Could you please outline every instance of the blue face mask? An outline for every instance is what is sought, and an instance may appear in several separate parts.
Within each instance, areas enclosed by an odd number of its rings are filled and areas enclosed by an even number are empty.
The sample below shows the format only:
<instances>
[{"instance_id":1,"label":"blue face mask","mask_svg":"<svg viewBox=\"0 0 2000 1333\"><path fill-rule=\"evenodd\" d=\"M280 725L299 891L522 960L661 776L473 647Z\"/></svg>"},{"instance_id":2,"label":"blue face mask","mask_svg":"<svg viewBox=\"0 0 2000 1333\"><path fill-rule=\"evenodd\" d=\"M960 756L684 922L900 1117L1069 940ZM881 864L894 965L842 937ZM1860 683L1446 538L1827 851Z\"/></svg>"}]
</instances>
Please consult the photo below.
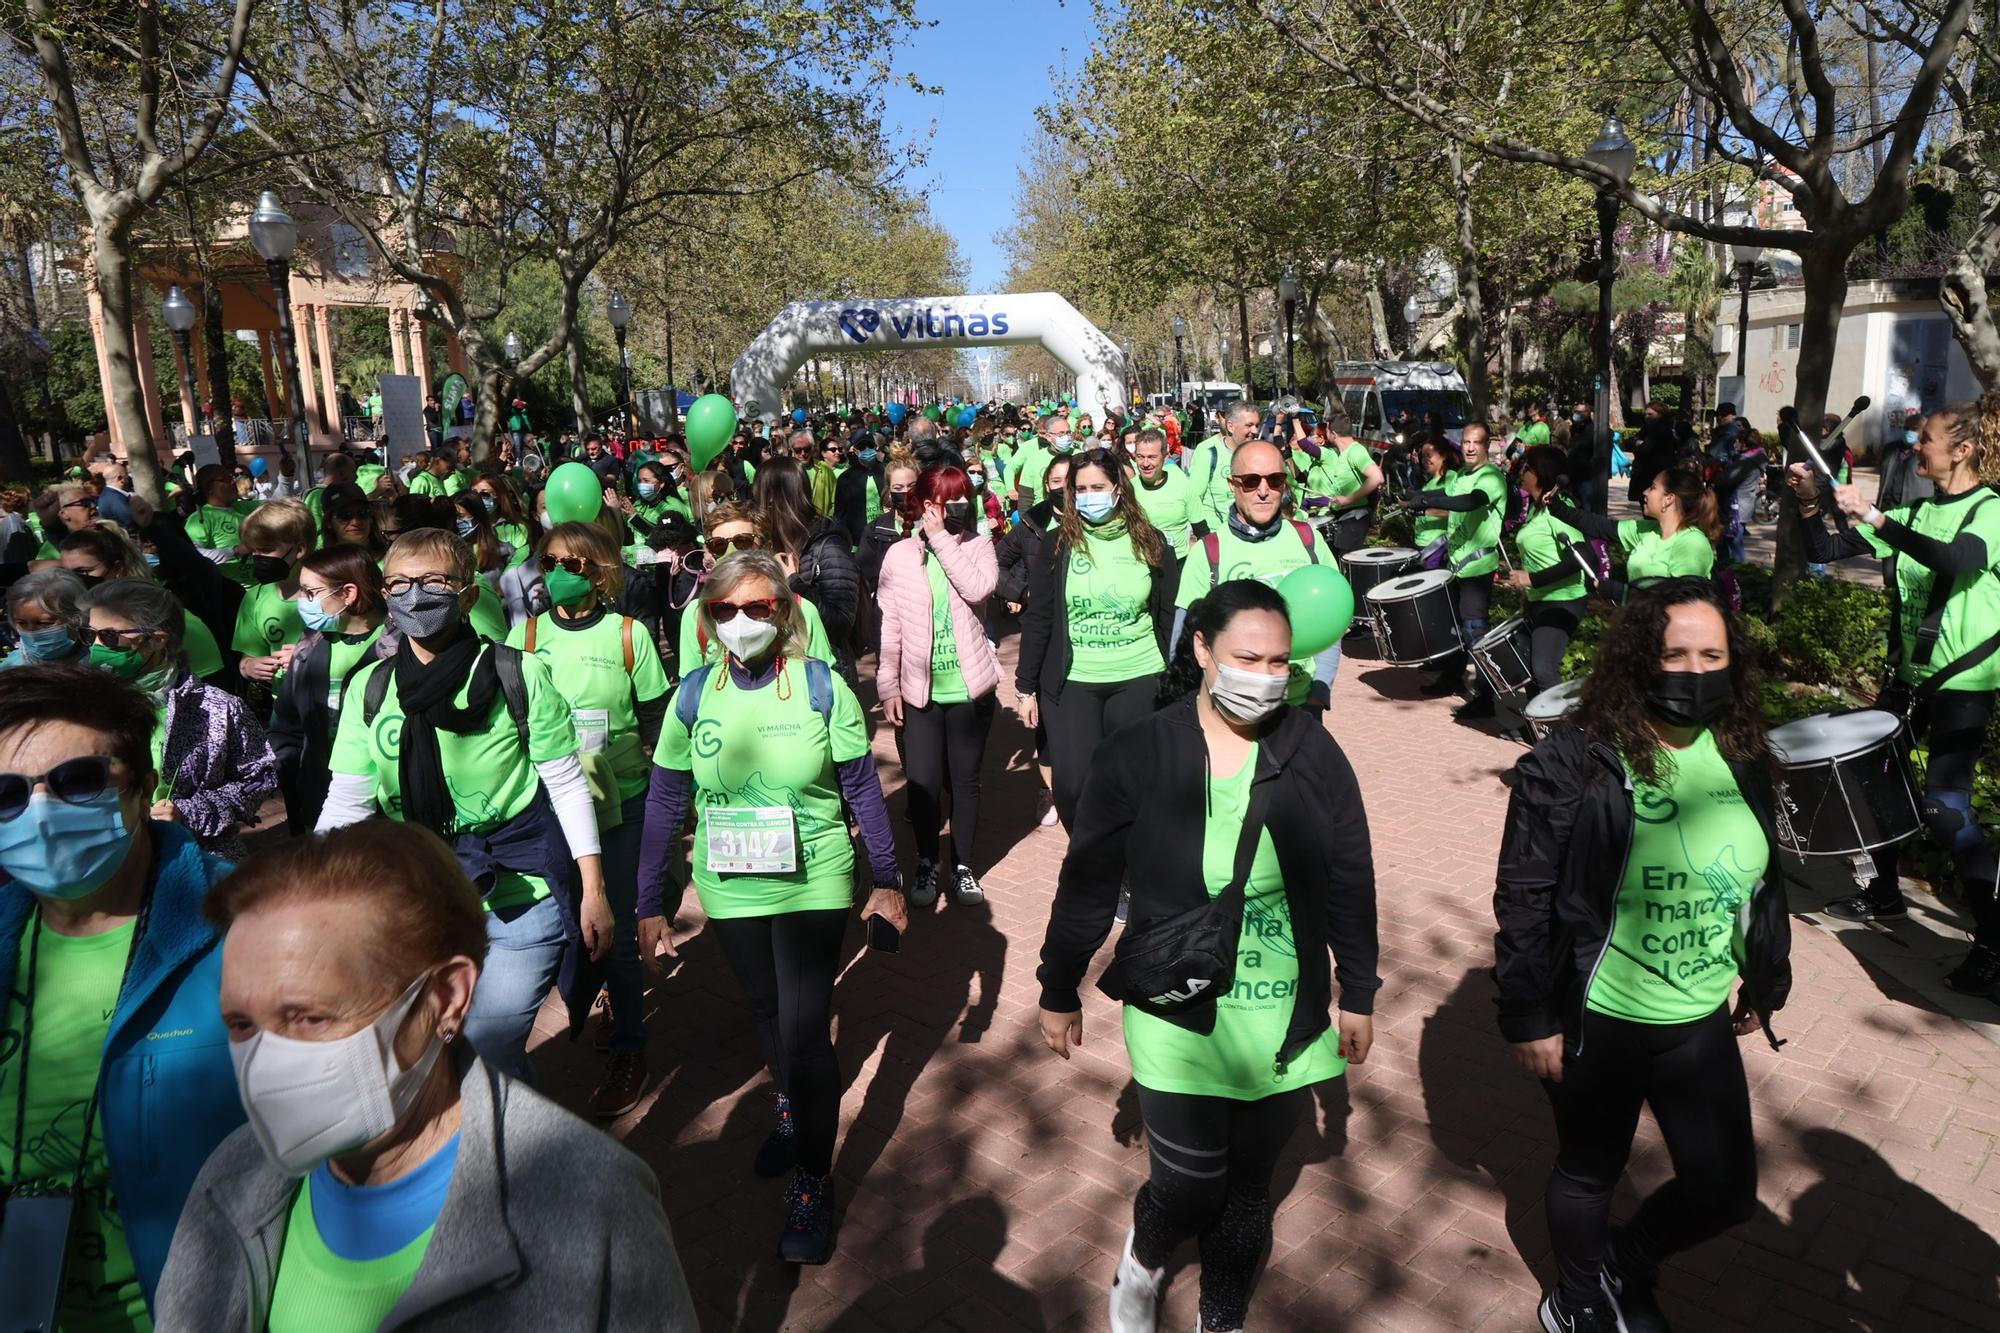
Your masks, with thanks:
<instances>
[{"instance_id":1,"label":"blue face mask","mask_svg":"<svg viewBox=\"0 0 2000 1333\"><path fill-rule=\"evenodd\" d=\"M1905 445L1914 445L1918 442L1919 436L1919 432L1914 430L1906 430L1903 435Z\"/></svg>"},{"instance_id":2,"label":"blue face mask","mask_svg":"<svg viewBox=\"0 0 2000 1333\"><path fill-rule=\"evenodd\" d=\"M319 632L335 630L345 610L330 613L324 610L320 599L302 595L294 600L302 622L307 629Z\"/></svg>"},{"instance_id":3,"label":"blue face mask","mask_svg":"<svg viewBox=\"0 0 2000 1333\"><path fill-rule=\"evenodd\" d=\"M456 520L455 526L459 536L463 539L468 540L472 539L477 530L477 523L468 517L461 517Z\"/></svg>"},{"instance_id":4,"label":"blue face mask","mask_svg":"<svg viewBox=\"0 0 2000 1333\"><path fill-rule=\"evenodd\" d=\"M34 792L22 812L11 820L0 821L0 866L18 883L39 895L64 900L80 899L102 887L122 865L131 847L133 835L125 826L117 790L108 790L81 805L62 801L45 792Z\"/></svg>"},{"instance_id":5,"label":"blue face mask","mask_svg":"<svg viewBox=\"0 0 2000 1333\"><path fill-rule=\"evenodd\" d=\"M1098 524L1109 518L1115 509L1117 501L1116 493L1106 491L1077 493L1073 498L1077 509L1086 522Z\"/></svg>"},{"instance_id":6,"label":"blue face mask","mask_svg":"<svg viewBox=\"0 0 2000 1333\"><path fill-rule=\"evenodd\" d=\"M879 455L877 450L871 448L857 451L855 458L856 462L864 466L871 466L876 462Z\"/></svg>"},{"instance_id":7,"label":"blue face mask","mask_svg":"<svg viewBox=\"0 0 2000 1333\"><path fill-rule=\"evenodd\" d=\"M637 494L640 499L649 502L655 499L659 492L659 487L655 482L639 481L636 487Z\"/></svg>"},{"instance_id":8,"label":"blue face mask","mask_svg":"<svg viewBox=\"0 0 2000 1333\"><path fill-rule=\"evenodd\" d=\"M495 510L496 504L494 496L475 492L473 496L474 502L478 504L485 513L492 514Z\"/></svg>"},{"instance_id":9,"label":"blue face mask","mask_svg":"<svg viewBox=\"0 0 2000 1333\"><path fill-rule=\"evenodd\" d=\"M143 559L146 565L152 569L156 569L160 567L161 559L159 555L155 552L143 552Z\"/></svg>"},{"instance_id":10,"label":"blue face mask","mask_svg":"<svg viewBox=\"0 0 2000 1333\"><path fill-rule=\"evenodd\" d=\"M74 653L79 645L67 627L57 626L40 630L19 631L20 649L28 660L39 662L61 659Z\"/></svg>"}]
</instances>

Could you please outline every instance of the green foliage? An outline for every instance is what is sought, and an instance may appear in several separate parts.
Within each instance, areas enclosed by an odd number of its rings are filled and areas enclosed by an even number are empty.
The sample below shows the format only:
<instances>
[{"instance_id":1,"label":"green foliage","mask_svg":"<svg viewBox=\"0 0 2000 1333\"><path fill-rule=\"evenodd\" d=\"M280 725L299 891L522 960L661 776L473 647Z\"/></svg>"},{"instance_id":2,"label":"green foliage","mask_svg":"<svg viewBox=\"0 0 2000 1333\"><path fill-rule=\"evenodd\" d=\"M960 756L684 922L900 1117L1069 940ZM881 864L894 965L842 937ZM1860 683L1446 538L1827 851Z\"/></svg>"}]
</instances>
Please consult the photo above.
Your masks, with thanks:
<instances>
[{"instance_id":1,"label":"green foliage","mask_svg":"<svg viewBox=\"0 0 2000 1333\"><path fill-rule=\"evenodd\" d=\"M1563 680L1575 679L1588 673L1595 655L1597 645L1609 623L1609 618L1601 614L1593 613L1585 616L1572 636L1564 656L1561 673Z\"/></svg>"},{"instance_id":2,"label":"green foliage","mask_svg":"<svg viewBox=\"0 0 2000 1333\"><path fill-rule=\"evenodd\" d=\"M1838 578L1800 580L1790 585L1776 625L1777 648L1783 665L1792 678L1806 682L1856 688L1870 685L1879 679L1885 662L1888 603L1885 592Z\"/></svg>"}]
</instances>

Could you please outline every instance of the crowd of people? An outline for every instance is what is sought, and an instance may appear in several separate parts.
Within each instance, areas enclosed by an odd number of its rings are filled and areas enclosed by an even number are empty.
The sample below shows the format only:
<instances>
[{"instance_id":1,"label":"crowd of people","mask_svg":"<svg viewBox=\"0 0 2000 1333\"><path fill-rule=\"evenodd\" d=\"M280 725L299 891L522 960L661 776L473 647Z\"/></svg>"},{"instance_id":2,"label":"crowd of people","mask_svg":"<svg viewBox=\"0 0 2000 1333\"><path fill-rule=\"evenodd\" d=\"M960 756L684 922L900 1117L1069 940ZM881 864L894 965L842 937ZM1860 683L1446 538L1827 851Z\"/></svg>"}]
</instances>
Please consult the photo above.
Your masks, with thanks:
<instances>
[{"instance_id":1,"label":"crowd of people","mask_svg":"<svg viewBox=\"0 0 2000 1333\"><path fill-rule=\"evenodd\" d=\"M0 1032L0 1262L38 1280L0 1295L10 1325L76 1329L695 1328L695 1314L652 1171L540 1092L530 1036L553 993L574 1033L597 1020L603 1067L586 1109L613 1122L647 1098L648 992L685 942L688 886L749 1011L772 1084L769 1126L749 1171L786 1182L781 1258L820 1265L838 1248L834 1163L844 1082L831 1034L853 931L887 954L932 911L986 910L982 776L1008 669L1042 790L1042 823L1068 835L1038 972L1043 1043L1066 1060L1084 1039L1080 986L1117 924L1124 924L1101 987L1118 1001L1151 1163L1108 1294L1115 1333L1151 1333L1176 1247L1198 1245L1202 1330L1241 1330L1273 1221L1273 1172L1314 1085L1368 1059L1381 983L1366 799L1328 721L1343 644L1297 643L1285 576L1393 542L1443 582L1450 640L1420 663L1469 720L1553 690L1586 605L1616 612L1574 707L1517 766L1495 892L1501 1035L1549 1095L1559 1147L1546 1209L1559 1272L1539 1311L1548 1333L1666 1329L1651 1288L1660 1262L1749 1216L1757 1170L1739 1038L1771 1027L1789 987L1787 907L1761 689L1725 572L1741 555L1744 486L1777 456L1728 414L1705 451L1650 423L1630 459L1638 519L1605 516L1587 430L1421 429L1371 448L1344 415L1234 401L1213 414L1083 415L1064 403L885 407L748 424L712 454L683 438L539 440L521 419L482 459L467 445L332 453L302 487L292 459L178 466L157 508L113 459L43 491L0 491L7 656L0 664L0 959L14 980ZM1973 995L2000 992L1999 861L1971 812L1972 771L2000 685L2000 410L1959 404L1912 426L1900 498L1790 470L1813 560L1890 559L1896 676L1882 702L1930 743L1922 823L1950 853L1980 931L1950 984ZM1618 1229L1608 1219L1642 1104L1658 1119L1677 1172ZM1855 921L1904 914L1892 847L1864 892L1825 909ZM1494 679L1481 652L1499 607L1517 610L1528 680ZM890 728L913 857L905 862L872 732ZM1697 922L1669 958L1648 922Z\"/></svg>"}]
</instances>

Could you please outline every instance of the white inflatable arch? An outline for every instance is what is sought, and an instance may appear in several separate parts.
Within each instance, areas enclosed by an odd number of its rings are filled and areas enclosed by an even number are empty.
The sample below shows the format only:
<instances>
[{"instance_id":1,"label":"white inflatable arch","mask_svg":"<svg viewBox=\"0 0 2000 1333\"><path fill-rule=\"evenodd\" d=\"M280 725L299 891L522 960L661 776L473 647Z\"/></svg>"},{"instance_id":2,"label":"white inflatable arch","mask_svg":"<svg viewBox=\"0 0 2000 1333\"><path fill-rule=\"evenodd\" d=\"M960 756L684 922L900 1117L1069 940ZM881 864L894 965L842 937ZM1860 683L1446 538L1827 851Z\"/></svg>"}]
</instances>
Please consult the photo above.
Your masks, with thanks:
<instances>
[{"instance_id":1,"label":"white inflatable arch","mask_svg":"<svg viewBox=\"0 0 2000 1333\"><path fill-rule=\"evenodd\" d=\"M742 418L770 421L783 414L786 388L799 367L811 356L946 348L953 349L1039 344L1074 374L1078 410L1100 419L1105 409L1125 407L1125 359L1118 347L1059 294L1043 292L870 300L798 302L785 307L733 365L730 385Z\"/></svg>"}]
</instances>

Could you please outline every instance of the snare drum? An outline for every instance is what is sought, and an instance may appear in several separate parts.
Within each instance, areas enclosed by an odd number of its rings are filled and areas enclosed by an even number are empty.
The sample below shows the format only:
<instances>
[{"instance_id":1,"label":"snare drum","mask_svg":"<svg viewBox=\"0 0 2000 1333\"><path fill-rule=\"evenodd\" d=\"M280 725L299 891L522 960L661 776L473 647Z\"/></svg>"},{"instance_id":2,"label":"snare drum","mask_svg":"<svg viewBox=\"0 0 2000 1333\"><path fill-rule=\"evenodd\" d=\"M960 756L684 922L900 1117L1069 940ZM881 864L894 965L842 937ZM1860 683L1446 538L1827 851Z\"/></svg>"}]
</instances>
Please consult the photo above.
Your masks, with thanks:
<instances>
[{"instance_id":1,"label":"snare drum","mask_svg":"<svg viewBox=\"0 0 2000 1333\"><path fill-rule=\"evenodd\" d=\"M1393 547L1372 547L1350 552L1340 557L1341 571L1353 589L1357 610L1357 618L1372 625L1373 609L1366 596L1371 589L1412 569L1418 559L1418 552L1411 548Z\"/></svg>"},{"instance_id":2,"label":"snare drum","mask_svg":"<svg viewBox=\"0 0 2000 1333\"><path fill-rule=\"evenodd\" d=\"M1484 635L1470 650L1475 665L1496 695L1504 695L1531 687L1533 678L1529 655L1530 637L1525 621L1515 616Z\"/></svg>"},{"instance_id":3,"label":"snare drum","mask_svg":"<svg viewBox=\"0 0 2000 1333\"><path fill-rule=\"evenodd\" d=\"M1881 710L1818 714L1770 730L1770 747L1783 768L1777 803L1778 841L1785 848L1807 856L1855 856L1908 839L1922 829L1918 803L1900 736L1901 718Z\"/></svg>"},{"instance_id":4,"label":"snare drum","mask_svg":"<svg viewBox=\"0 0 2000 1333\"><path fill-rule=\"evenodd\" d=\"M1574 712L1579 705L1585 678L1580 677L1569 681L1562 682L1537 695L1521 709L1521 714L1537 741L1545 737L1553 727Z\"/></svg>"},{"instance_id":5,"label":"snare drum","mask_svg":"<svg viewBox=\"0 0 2000 1333\"><path fill-rule=\"evenodd\" d=\"M1423 665L1462 650L1450 571L1437 570L1399 576L1370 589L1366 599L1372 610L1374 631L1382 658L1391 665Z\"/></svg>"}]
</instances>

